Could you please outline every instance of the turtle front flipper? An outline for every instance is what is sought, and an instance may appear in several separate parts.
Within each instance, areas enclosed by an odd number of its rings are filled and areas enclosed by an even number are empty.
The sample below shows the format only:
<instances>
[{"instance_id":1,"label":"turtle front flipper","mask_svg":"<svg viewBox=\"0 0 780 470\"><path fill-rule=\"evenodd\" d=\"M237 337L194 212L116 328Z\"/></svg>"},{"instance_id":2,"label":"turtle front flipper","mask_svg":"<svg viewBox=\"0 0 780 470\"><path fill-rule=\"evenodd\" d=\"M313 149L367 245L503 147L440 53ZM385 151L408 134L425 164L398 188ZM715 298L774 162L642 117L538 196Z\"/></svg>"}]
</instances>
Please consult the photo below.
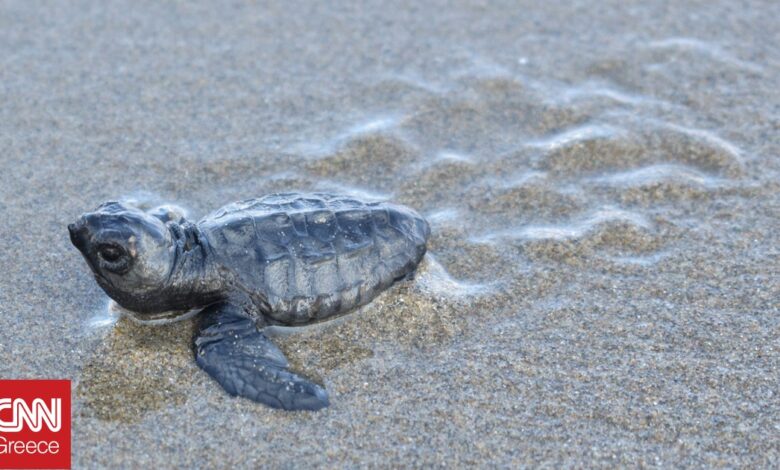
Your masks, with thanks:
<instances>
[{"instance_id":1,"label":"turtle front flipper","mask_svg":"<svg viewBox=\"0 0 780 470\"><path fill-rule=\"evenodd\" d=\"M219 303L206 308L201 314L202 320L194 341L196 360L199 366L215 379L229 394L245 397L272 407L290 410L318 410L330 404L324 388L288 370L288 363L282 352L258 329L254 320L244 315L239 307L228 303Z\"/></svg>"}]
</instances>

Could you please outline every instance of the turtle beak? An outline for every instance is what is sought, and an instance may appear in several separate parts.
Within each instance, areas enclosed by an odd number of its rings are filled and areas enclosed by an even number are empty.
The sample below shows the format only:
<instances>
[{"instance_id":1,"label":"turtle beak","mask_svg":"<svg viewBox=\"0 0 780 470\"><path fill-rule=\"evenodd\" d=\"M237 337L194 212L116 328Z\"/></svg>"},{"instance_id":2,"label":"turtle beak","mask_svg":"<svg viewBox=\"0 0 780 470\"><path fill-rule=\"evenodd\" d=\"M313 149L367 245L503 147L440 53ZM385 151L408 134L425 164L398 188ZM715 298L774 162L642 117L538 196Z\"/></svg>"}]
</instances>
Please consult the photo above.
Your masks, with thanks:
<instances>
[{"instance_id":1,"label":"turtle beak","mask_svg":"<svg viewBox=\"0 0 780 470\"><path fill-rule=\"evenodd\" d=\"M74 223L68 225L68 229L70 236L71 241L74 246L80 250L83 250L87 243L87 229L86 224L83 217Z\"/></svg>"}]
</instances>

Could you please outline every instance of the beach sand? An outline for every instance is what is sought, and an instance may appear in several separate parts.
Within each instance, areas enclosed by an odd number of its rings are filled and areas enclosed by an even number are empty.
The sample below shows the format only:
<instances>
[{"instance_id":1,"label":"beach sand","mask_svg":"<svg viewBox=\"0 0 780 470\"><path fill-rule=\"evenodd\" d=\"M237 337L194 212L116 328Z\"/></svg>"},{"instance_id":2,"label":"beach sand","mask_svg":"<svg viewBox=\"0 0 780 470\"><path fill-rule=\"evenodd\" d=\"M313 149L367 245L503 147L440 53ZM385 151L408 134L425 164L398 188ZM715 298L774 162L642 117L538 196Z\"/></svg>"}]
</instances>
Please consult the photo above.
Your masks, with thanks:
<instances>
[{"instance_id":1,"label":"beach sand","mask_svg":"<svg viewBox=\"0 0 780 470\"><path fill-rule=\"evenodd\" d=\"M392 467L775 467L780 464L780 56L780 3L774 2L421 2L341 4L294 2L33 2L13 0L0 5L0 378L67 378L73 381L73 468ZM333 405L320 412L285 413L229 396L194 363L191 348L194 321L159 327L140 326L109 311L107 298L68 239L66 224L105 200L133 198L143 204L174 203L187 209L194 220L231 201L287 190L333 191L409 204L430 219L433 234L427 256L414 279L400 283L358 312L314 328L276 331L276 339L297 370L325 383Z\"/></svg>"}]
</instances>

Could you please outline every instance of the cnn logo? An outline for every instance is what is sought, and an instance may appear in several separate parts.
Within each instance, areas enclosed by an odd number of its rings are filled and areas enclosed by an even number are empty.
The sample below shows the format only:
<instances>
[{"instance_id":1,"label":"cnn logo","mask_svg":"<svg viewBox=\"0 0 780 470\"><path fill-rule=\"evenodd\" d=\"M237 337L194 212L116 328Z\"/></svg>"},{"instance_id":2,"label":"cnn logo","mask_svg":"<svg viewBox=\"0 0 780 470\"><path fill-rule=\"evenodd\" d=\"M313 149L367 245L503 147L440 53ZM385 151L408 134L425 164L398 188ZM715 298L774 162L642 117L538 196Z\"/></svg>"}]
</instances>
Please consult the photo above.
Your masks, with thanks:
<instances>
[{"instance_id":1,"label":"cnn logo","mask_svg":"<svg viewBox=\"0 0 780 470\"><path fill-rule=\"evenodd\" d=\"M20 469L35 468L47 469L70 468L71 462L71 432L70 425L71 385L69 380L0 380L0 469L16 468Z\"/></svg>"},{"instance_id":2,"label":"cnn logo","mask_svg":"<svg viewBox=\"0 0 780 470\"><path fill-rule=\"evenodd\" d=\"M0 433L12 433L21 431L25 423L30 430L37 432L41 430L44 424L53 432L58 432L61 428L61 399L57 398L52 399L48 408L42 399L37 398L32 401L32 406L28 407L27 402L20 398L13 399L9 398L0 398L0 416L4 409L12 409L12 419L9 423L0 419Z\"/></svg>"}]
</instances>

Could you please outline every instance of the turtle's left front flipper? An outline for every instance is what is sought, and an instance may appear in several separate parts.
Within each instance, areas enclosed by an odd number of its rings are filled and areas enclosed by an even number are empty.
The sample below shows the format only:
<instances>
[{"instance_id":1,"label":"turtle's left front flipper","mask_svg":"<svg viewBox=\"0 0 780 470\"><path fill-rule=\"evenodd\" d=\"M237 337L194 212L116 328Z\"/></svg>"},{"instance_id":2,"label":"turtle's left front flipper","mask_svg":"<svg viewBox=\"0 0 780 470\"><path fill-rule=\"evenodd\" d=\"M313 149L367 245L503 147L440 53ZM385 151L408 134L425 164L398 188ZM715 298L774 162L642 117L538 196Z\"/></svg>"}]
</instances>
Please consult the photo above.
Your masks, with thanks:
<instances>
[{"instance_id":1,"label":"turtle's left front flipper","mask_svg":"<svg viewBox=\"0 0 780 470\"><path fill-rule=\"evenodd\" d=\"M208 307L201 313L202 320L194 341L197 364L213 377L230 394L245 397L272 407L290 410L317 410L329 405L327 393L324 388L288 370L288 363L282 352L257 327L254 320L246 317L237 306L227 303L220 303Z\"/></svg>"}]
</instances>

